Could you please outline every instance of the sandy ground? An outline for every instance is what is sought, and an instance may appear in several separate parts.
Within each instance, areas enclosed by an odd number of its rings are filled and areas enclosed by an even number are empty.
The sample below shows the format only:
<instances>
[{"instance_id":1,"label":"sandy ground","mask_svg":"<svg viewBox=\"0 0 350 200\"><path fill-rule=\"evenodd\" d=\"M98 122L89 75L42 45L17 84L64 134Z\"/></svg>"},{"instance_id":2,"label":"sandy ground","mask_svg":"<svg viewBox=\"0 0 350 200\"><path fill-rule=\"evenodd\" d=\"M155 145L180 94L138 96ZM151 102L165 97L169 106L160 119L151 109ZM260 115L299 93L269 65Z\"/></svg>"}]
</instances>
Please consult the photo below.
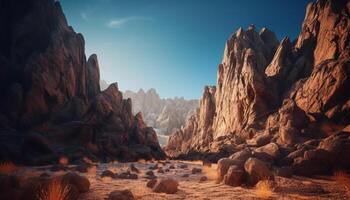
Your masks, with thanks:
<instances>
[{"instance_id":1,"label":"sandy ground","mask_svg":"<svg viewBox=\"0 0 350 200\"><path fill-rule=\"evenodd\" d=\"M216 184L214 179L215 165L209 169L205 169L202 173L194 174L190 173L192 168L203 168L200 162L171 161L171 164L157 164L164 169L166 169L173 164L176 168L164 173L165 174L157 173L157 170L153 170L155 174L158 178L169 177L176 179L179 183L179 191L175 194L153 193L151 189L146 187L148 179L144 178L144 173L149 170L148 168L158 162L151 163L141 161L133 164L142 172L138 174L139 178L135 180L123 179L112 179L108 177L101 178L100 174L107 169L116 173L125 172L131 163L120 163L98 164L96 168L91 169L87 174L81 174L87 176L91 184L90 191L80 196L80 200L103 200L107 198L109 193L115 190L130 189L136 198L142 200L160 200L167 199L171 200L186 199L213 200L211 199L227 200L248 199L262 199L254 188L233 187L221 184ZM276 177L277 187L271 196L265 199L345 199L350 199L347 196L347 191L345 187L338 184L329 177L308 178L295 176L289 179L280 177ZM22 171L23 176L29 176L38 175L45 171L49 172L47 168L43 167L41 168L32 168ZM210 179L203 182L199 182L199 178L206 175ZM183 164L188 164L188 169L181 169L179 166ZM183 177L184 174L189 174L189 177ZM55 172L55 174L59 174L63 172Z\"/></svg>"}]
</instances>

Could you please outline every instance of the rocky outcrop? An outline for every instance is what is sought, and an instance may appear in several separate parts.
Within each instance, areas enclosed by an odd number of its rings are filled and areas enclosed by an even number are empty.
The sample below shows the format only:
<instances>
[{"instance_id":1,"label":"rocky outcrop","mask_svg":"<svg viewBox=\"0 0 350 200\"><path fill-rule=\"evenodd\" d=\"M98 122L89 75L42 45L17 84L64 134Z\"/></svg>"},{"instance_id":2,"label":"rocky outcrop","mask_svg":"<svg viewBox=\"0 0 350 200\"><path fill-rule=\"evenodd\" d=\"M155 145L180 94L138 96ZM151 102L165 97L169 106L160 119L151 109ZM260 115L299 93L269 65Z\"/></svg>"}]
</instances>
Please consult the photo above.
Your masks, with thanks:
<instances>
[{"instance_id":1,"label":"rocky outcrop","mask_svg":"<svg viewBox=\"0 0 350 200\"><path fill-rule=\"evenodd\" d=\"M182 154L182 158L193 158L194 152L201 155L203 159L208 159L212 152L218 153L216 160L236 152L251 152L248 157L253 157L267 163L269 168L273 165L292 166L291 170L298 174L309 175L315 174L330 173L335 169L343 168L348 169L349 165L343 161L346 160L347 145L350 141L344 132L350 123L350 95L346 88L350 88L350 52L349 39L350 27L349 12L350 4L348 0L320 0L308 5L306 15L300 35L294 43L287 36L279 43L274 34L265 28L258 33L252 25L246 30L240 29L227 41L222 62L218 68L218 76L216 90L212 104L216 109L210 110L211 116L204 112L200 112L188 119L187 126L171 136L165 149L169 156L178 156ZM200 110L208 109L206 104L200 104ZM208 95L204 95L201 101L206 101ZM200 123L204 119L209 123Z\"/></svg>"},{"instance_id":2,"label":"rocky outcrop","mask_svg":"<svg viewBox=\"0 0 350 200\"><path fill-rule=\"evenodd\" d=\"M181 154L185 154L194 149L208 146L212 139L212 132L211 127L213 122L213 118L215 114L215 96L216 88L214 87L206 86L204 90L202 99L200 101L200 107L196 114L189 118L185 125L171 135L165 148L169 156L177 156Z\"/></svg>"},{"instance_id":3,"label":"rocky outcrop","mask_svg":"<svg viewBox=\"0 0 350 200\"><path fill-rule=\"evenodd\" d=\"M95 160L109 161L114 159L127 160L133 160L143 157L150 158L163 156L154 131L145 125L140 116L133 117L130 99L124 100L116 84L112 84L104 91L100 90L99 66L97 56L92 54L86 61L83 36L74 32L73 28L68 25L59 2L52 0L21 1L21 0L1 2L0 17L2 27L0 34L1 43L0 52L0 65L1 69L0 84L2 94L0 100L0 160L10 160L30 164L42 164L56 162L58 158L64 155L71 161L81 160L85 157Z\"/></svg>"},{"instance_id":4,"label":"rocky outcrop","mask_svg":"<svg viewBox=\"0 0 350 200\"><path fill-rule=\"evenodd\" d=\"M184 125L186 121L190 116L194 114L198 106L198 100L185 100L184 98L162 99L160 98L155 89L151 89L145 92L141 89L136 93L129 91L124 91L124 98L131 98L133 105L133 113L135 114L141 112L144 118L146 123L154 128L159 136L159 140L162 145L167 142L162 138L165 138L173 132L178 130Z\"/></svg>"}]
</instances>

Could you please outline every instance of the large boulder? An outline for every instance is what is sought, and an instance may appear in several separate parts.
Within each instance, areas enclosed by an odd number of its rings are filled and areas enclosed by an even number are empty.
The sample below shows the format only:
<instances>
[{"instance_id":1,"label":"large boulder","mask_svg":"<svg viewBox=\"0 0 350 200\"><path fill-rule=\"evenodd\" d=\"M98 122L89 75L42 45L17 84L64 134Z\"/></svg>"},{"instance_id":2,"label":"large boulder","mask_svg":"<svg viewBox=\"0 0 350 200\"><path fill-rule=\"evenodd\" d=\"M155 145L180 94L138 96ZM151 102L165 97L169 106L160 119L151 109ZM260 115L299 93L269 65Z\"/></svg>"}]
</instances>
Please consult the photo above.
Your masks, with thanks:
<instances>
[{"instance_id":1,"label":"large boulder","mask_svg":"<svg viewBox=\"0 0 350 200\"><path fill-rule=\"evenodd\" d=\"M244 168L245 166L245 171L247 172L248 176L248 182L250 185L254 185L261 180L274 180L274 178L273 174L268 167L264 162L259 160L255 158L249 158L246 162Z\"/></svg>"},{"instance_id":2,"label":"large boulder","mask_svg":"<svg viewBox=\"0 0 350 200\"><path fill-rule=\"evenodd\" d=\"M164 178L166 179L162 179L158 181L157 181L156 185L153 187L153 191L157 193L162 193L173 194L177 192L178 190L179 183L175 180L171 178Z\"/></svg>"},{"instance_id":3,"label":"large boulder","mask_svg":"<svg viewBox=\"0 0 350 200\"><path fill-rule=\"evenodd\" d=\"M222 181L230 166L235 165L236 163L236 161L232 159L228 158L223 158L218 161L217 173L218 171L218 181Z\"/></svg>"},{"instance_id":4,"label":"large boulder","mask_svg":"<svg viewBox=\"0 0 350 200\"><path fill-rule=\"evenodd\" d=\"M246 176L246 172L243 170L234 165L232 166L230 166L228 170L223 179L223 183L227 185L234 186L234 187L242 185L244 183Z\"/></svg>"},{"instance_id":5,"label":"large boulder","mask_svg":"<svg viewBox=\"0 0 350 200\"><path fill-rule=\"evenodd\" d=\"M265 153L269 155L273 158L277 159L280 153L278 145L274 143L270 143L266 145L258 148L253 151L257 152L261 152Z\"/></svg>"}]
</instances>

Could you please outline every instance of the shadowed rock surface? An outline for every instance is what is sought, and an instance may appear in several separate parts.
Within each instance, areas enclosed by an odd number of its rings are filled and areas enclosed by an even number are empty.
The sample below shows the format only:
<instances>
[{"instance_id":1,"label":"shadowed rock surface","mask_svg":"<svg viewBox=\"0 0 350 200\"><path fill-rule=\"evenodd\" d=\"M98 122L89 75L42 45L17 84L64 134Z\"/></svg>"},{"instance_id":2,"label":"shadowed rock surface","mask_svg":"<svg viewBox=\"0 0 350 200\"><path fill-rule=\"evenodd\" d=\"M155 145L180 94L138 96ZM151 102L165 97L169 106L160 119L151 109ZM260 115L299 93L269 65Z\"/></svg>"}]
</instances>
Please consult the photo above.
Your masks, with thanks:
<instances>
[{"instance_id":1,"label":"shadowed rock surface","mask_svg":"<svg viewBox=\"0 0 350 200\"><path fill-rule=\"evenodd\" d=\"M272 32L264 27L259 33L252 24L247 30L240 29L227 41L222 62L218 67L217 83L215 87L205 87L199 111L188 120L185 127L171 135L165 150L169 156L190 159L202 159L210 162L214 162L223 157L227 157L236 152L250 151L249 156L265 162L270 166L292 166L296 174L308 175L333 173L335 169L349 169L349 164L346 155L349 151L350 138L349 131L346 127L350 124L350 94L348 90L350 86L350 44L349 40L350 28L349 12L350 4L349 0L320 0L307 6L306 14L299 37L293 43L287 36L280 43ZM225 173L231 165L237 165L235 160L225 167Z\"/></svg>"},{"instance_id":2,"label":"shadowed rock surface","mask_svg":"<svg viewBox=\"0 0 350 200\"><path fill-rule=\"evenodd\" d=\"M73 28L68 25L59 2L52 0L14 0L6 0L1 2L0 13L0 19L2 26L0 33L0 65L1 69L0 82L1 91L0 106L0 160L11 160L18 162L35 165L56 162L60 156L67 156L70 161L77 162L85 157L94 160L106 161L115 160L136 160L140 158L163 158L164 154L159 145L155 131L144 123L141 115L134 116L130 99L124 100L117 84L112 84L104 91L100 90L99 64L96 55L92 55L86 60L84 47L85 43L82 35L74 32Z\"/></svg>"}]
</instances>

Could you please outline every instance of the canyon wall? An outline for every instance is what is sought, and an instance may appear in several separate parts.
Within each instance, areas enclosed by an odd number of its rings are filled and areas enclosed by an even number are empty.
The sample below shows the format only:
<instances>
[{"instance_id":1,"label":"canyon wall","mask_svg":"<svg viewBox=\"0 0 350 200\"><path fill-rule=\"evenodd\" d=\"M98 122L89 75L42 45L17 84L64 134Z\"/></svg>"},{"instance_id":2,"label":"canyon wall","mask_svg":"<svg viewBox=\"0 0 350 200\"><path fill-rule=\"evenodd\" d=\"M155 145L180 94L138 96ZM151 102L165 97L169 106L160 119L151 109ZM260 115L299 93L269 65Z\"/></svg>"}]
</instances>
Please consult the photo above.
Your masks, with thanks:
<instances>
[{"instance_id":1,"label":"canyon wall","mask_svg":"<svg viewBox=\"0 0 350 200\"><path fill-rule=\"evenodd\" d=\"M198 100L186 100L183 98L171 98L161 99L155 89L151 89L145 92L142 89L137 92L128 91L128 90L124 92L123 96L132 100L134 114L141 112L144 119L147 124L155 129L158 135L160 144L164 145L169 135L173 132L180 129L185 123L188 118L195 113L198 106Z\"/></svg>"},{"instance_id":2,"label":"canyon wall","mask_svg":"<svg viewBox=\"0 0 350 200\"><path fill-rule=\"evenodd\" d=\"M144 123L141 114L134 116L130 99L124 100L117 84L112 84L104 91L100 90L100 80L98 60L96 55L92 55L86 60L84 48L85 44L83 36L75 31L68 25L59 2L52 0L7 0L1 1L0 12L0 18L2 26L0 33L1 44L0 49L0 85L2 94L0 100L0 160L11 160L17 162L36 165L56 162L60 156L66 156L73 162L82 160L86 157L92 160L108 161L113 160L136 160L140 158L163 158L164 154L159 146L155 131Z\"/></svg>"},{"instance_id":3,"label":"canyon wall","mask_svg":"<svg viewBox=\"0 0 350 200\"><path fill-rule=\"evenodd\" d=\"M292 41L286 36L280 43L273 32L265 28L258 32L252 24L247 30L239 29L226 43L222 62L218 67L217 83L215 92L208 92L208 87L205 88L198 112L188 120L186 126L172 135L165 149L168 155L175 157L182 156L193 158L198 154L202 158L216 160L220 157L228 156L245 148L256 148L272 142L280 147L284 157L296 151L300 151L298 155L287 161L298 169L306 169L299 166L311 166L319 164L317 158L303 155L307 150L318 151L327 147L328 156L333 155L335 147L343 157L350 151L350 137L344 133L349 131L347 127L350 123L350 47L350 25L349 14L350 4L348 0L320 0L308 5L305 17L300 34L296 41ZM335 162L324 163L328 170ZM217 157L208 158L204 156L217 153ZM323 145L331 140L334 145ZM320 153L312 155L324 156Z\"/></svg>"}]
</instances>

